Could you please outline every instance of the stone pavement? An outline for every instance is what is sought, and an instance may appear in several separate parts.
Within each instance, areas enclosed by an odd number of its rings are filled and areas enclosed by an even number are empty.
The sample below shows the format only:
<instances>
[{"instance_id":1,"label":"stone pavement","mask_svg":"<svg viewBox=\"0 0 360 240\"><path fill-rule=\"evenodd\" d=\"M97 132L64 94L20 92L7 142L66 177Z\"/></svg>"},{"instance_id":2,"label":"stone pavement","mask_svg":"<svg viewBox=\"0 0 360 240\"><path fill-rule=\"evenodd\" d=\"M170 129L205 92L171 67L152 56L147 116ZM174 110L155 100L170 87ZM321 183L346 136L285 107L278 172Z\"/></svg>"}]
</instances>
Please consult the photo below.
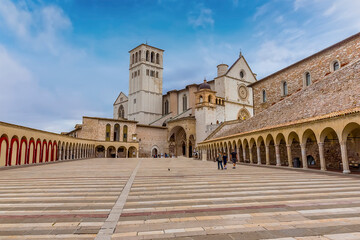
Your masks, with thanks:
<instances>
[{"instance_id":1,"label":"stone pavement","mask_svg":"<svg viewBox=\"0 0 360 240\"><path fill-rule=\"evenodd\" d=\"M360 239L360 178L338 175L330 175L245 165L237 166L237 169L217 170L216 163L182 159L89 159L84 160L12 169L0 171L0 239L164 239L193 240L210 239L228 240L241 239L250 240L254 239L309 240L317 239L334 240L351 240Z\"/></svg>"}]
</instances>

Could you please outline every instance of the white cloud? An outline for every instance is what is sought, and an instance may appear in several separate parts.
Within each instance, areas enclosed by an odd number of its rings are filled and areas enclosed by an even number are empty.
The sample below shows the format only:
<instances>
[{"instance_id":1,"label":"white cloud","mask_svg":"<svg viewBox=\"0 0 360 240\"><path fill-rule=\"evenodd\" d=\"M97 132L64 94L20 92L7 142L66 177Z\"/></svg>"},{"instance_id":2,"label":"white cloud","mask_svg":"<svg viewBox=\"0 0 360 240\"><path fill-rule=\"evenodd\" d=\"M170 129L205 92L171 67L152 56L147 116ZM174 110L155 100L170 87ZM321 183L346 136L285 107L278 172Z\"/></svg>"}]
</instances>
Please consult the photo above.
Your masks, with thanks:
<instances>
[{"instance_id":1,"label":"white cloud","mask_svg":"<svg viewBox=\"0 0 360 240\"><path fill-rule=\"evenodd\" d=\"M253 17L253 19L254 21L258 19L257 18L266 14L269 10L271 5L269 4L271 3L267 3L257 8L255 13Z\"/></svg>"},{"instance_id":2,"label":"white cloud","mask_svg":"<svg viewBox=\"0 0 360 240\"><path fill-rule=\"evenodd\" d=\"M47 50L56 55L61 47L59 39L62 31L71 29L72 25L70 20L64 13L62 9L54 5L44 6L38 6L33 10L29 10L26 4L19 4L17 5L9 0L0 0L0 20L2 19L5 26L9 32L12 32L19 41L24 43L29 47L38 50L42 49Z\"/></svg>"},{"instance_id":3,"label":"white cloud","mask_svg":"<svg viewBox=\"0 0 360 240\"><path fill-rule=\"evenodd\" d=\"M212 10L208 8L202 7L201 7L195 12L191 12L189 15L188 20L189 24L190 24L196 28L198 27L205 28L208 26L213 26L215 22L212 15L213 15Z\"/></svg>"}]
</instances>

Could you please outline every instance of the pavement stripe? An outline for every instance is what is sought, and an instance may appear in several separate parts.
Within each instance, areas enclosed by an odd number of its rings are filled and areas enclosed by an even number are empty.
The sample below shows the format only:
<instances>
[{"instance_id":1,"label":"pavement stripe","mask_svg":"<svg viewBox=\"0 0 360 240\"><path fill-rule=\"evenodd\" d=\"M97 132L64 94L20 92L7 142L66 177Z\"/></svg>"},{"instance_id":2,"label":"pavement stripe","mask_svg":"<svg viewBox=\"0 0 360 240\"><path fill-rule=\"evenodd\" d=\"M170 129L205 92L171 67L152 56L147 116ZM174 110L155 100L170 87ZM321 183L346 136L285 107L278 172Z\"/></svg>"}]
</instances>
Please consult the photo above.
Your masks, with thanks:
<instances>
[{"instance_id":1,"label":"pavement stripe","mask_svg":"<svg viewBox=\"0 0 360 240\"><path fill-rule=\"evenodd\" d=\"M96 240L110 240L112 235L113 234L116 227L118 221L122 213L123 208L126 202L127 197L130 193L131 187L134 181L138 170L141 164L142 160L139 160L139 161L132 173L124 188L115 204L111 210L108 217L105 221L103 225L100 229L95 239Z\"/></svg>"}]
</instances>

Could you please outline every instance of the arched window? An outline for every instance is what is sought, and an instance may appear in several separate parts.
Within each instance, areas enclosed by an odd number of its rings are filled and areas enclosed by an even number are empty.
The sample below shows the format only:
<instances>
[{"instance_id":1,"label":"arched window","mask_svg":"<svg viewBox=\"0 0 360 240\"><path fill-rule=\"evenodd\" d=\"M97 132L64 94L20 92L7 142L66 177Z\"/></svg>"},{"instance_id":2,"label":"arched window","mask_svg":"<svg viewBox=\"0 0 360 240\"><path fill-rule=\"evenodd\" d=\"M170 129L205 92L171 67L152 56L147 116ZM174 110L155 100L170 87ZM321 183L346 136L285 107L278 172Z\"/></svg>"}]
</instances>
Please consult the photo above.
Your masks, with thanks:
<instances>
[{"instance_id":1,"label":"arched window","mask_svg":"<svg viewBox=\"0 0 360 240\"><path fill-rule=\"evenodd\" d=\"M155 61L155 59L154 52L151 52L151 62L154 63Z\"/></svg>"},{"instance_id":2,"label":"arched window","mask_svg":"<svg viewBox=\"0 0 360 240\"><path fill-rule=\"evenodd\" d=\"M138 52L136 52L135 55L135 63L139 62L138 61Z\"/></svg>"},{"instance_id":3,"label":"arched window","mask_svg":"<svg viewBox=\"0 0 360 240\"><path fill-rule=\"evenodd\" d=\"M288 95L288 88L287 83L288 82L284 81L282 83L282 95L284 96Z\"/></svg>"},{"instance_id":4,"label":"arched window","mask_svg":"<svg viewBox=\"0 0 360 240\"><path fill-rule=\"evenodd\" d=\"M156 64L160 64L160 60L159 53L157 53L156 56Z\"/></svg>"},{"instance_id":5,"label":"arched window","mask_svg":"<svg viewBox=\"0 0 360 240\"><path fill-rule=\"evenodd\" d=\"M184 93L183 98L183 111L186 111L187 109L187 97Z\"/></svg>"},{"instance_id":6,"label":"arched window","mask_svg":"<svg viewBox=\"0 0 360 240\"><path fill-rule=\"evenodd\" d=\"M311 76L309 72L306 72L305 77L305 86L309 86L311 83Z\"/></svg>"},{"instance_id":7,"label":"arched window","mask_svg":"<svg viewBox=\"0 0 360 240\"><path fill-rule=\"evenodd\" d=\"M123 128L123 141L126 142L127 142L127 138L128 128L126 124Z\"/></svg>"},{"instance_id":8,"label":"arched window","mask_svg":"<svg viewBox=\"0 0 360 240\"><path fill-rule=\"evenodd\" d=\"M119 141L120 137L120 125L119 124L115 124L114 129L114 141Z\"/></svg>"},{"instance_id":9,"label":"arched window","mask_svg":"<svg viewBox=\"0 0 360 240\"><path fill-rule=\"evenodd\" d=\"M106 136L106 141L110 141L110 138L111 126L112 125L108 124L106 126L106 134L105 138Z\"/></svg>"},{"instance_id":10,"label":"arched window","mask_svg":"<svg viewBox=\"0 0 360 240\"><path fill-rule=\"evenodd\" d=\"M266 95L266 91L264 90L262 90L262 101L264 104L267 100Z\"/></svg>"},{"instance_id":11,"label":"arched window","mask_svg":"<svg viewBox=\"0 0 360 240\"><path fill-rule=\"evenodd\" d=\"M134 59L135 61L134 57L134 54L132 54L132 64L134 64Z\"/></svg>"},{"instance_id":12,"label":"arched window","mask_svg":"<svg viewBox=\"0 0 360 240\"><path fill-rule=\"evenodd\" d=\"M211 99L212 99L210 94L208 97L208 102L211 103Z\"/></svg>"},{"instance_id":13,"label":"arched window","mask_svg":"<svg viewBox=\"0 0 360 240\"><path fill-rule=\"evenodd\" d=\"M141 61L141 51L139 51L139 61Z\"/></svg>"},{"instance_id":14,"label":"arched window","mask_svg":"<svg viewBox=\"0 0 360 240\"><path fill-rule=\"evenodd\" d=\"M333 71L335 71L339 69L340 67L340 65L338 61L335 61L333 64Z\"/></svg>"},{"instance_id":15,"label":"arched window","mask_svg":"<svg viewBox=\"0 0 360 240\"><path fill-rule=\"evenodd\" d=\"M149 51L146 51L146 61L149 61Z\"/></svg>"},{"instance_id":16,"label":"arched window","mask_svg":"<svg viewBox=\"0 0 360 240\"><path fill-rule=\"evenodd\" d=\"M125 113L123 105L120 105L118 112L119 119L120 118L124 118L124 115Z\"/></svg>"},{"instance_id":17,"label":"arched window","mask_svg":"<svg viewBox=\"0 0 360 240\"><path fill-rule=\"evenodd\" d=\"M203 98L204 97L200 96L199 101L201 104L203 102Z\"/></svg>"},{"instance_id":18,"label":"arched window","mask_svg":"<svg viewBox=\"0 0 360 240\"><path fill-rule=\"evenodd\" d=\"M166 100L164 106L164 113L165 115L169 113L169 104L168 100Z\"/></svg>"}]
</instances>

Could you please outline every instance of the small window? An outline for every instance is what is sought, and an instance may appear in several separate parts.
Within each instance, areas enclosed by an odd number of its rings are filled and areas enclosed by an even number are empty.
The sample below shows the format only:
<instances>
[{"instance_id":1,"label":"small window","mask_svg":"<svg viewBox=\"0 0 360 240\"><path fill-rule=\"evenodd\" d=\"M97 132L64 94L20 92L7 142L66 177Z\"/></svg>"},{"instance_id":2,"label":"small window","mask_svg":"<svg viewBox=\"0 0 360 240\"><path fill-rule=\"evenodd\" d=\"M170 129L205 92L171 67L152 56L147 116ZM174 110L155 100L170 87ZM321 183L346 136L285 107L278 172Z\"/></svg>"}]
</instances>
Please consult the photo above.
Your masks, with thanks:
<instances>
[{"instance_id":1,"label":"small window","mask_svg":"<svg viewBox=\"0 0 360 240\"><path fill-rule=\"evenodd\" d=\"M184 94L182 99L183 101L183 111L186 111L187 109L187 96L185 95Z\"/></svg>"},{"instance_id":2,"label":"small window","mask_svg":"<svg viewBox=\"0 0 360 240\"><path fill-rule=\"evenodd\" d=\"M137 77L137 71L135 71L134 76L135 77Z\"/></svg>"},{"instance_id":3,"label":"small window","mask_svg":"<svg viewBox=\"0 0 360 240\"><path fill-rule=\"evenodd\" d=\"M244 77L244 71L240 71L240 78L243 79Z\"/></svg>"},{"instance_id":4,"label":"small window","mask_svg":"<svg viewBox=\"0 0 360 240\"><path fill-rule=\"evenodd\" d=\"M159 76L159 73L157 71L156 73L156 78L160 77Z\"/></svg>"},{"instance_id":5,"label":"small window","mask_svg":"<svg viewBox=\"0 0 360 240\"><path fill-rule=\"evenodd\" d=\"M311 83L311 76L309 72L308 71L305 75L305 86L309 86Z\"/></svg>"},{"instance_id":6,"label":"small window","mask_svg":"<svg viewBox=\"0 0 360 240\"><path fill-rule=\"evenodd\" d=\"M155 73L155 71L150 71L150 76L153 77L154 77Z\"/></svg>"},{"instance_id":7,"label":"small window","mask_svg":"<svg viewBox=\"0 0 360 240\"><path fill-rule=\"evenodd\" d=\"M140 76L140 70L136 71L138 72L137 75Z\"/></svg>"},{"instance_id":8,"label":"small window","mask_svg":"<svg viewBox=\"0 0 360 240\"><path fill-rule=\"evenodd\" d=\"M266 91L264 90L262 90L262 101L264 104L267 100L266 95Z\"/></svg>"},{"instance_id":9,"label":"small window","mask_svg":"<svg viewBox=\"0 0 360 240\"><path fill-rule=\"evenodd\" d=\"M136 99L134 99L134 104L136 104Z\"/></svg>"},{"instance_id":10,"label":"small window","mask_svg":"<svg viewBox=\"0 0 360 240\"><path fill-rule=\"evenodd\" d=\"M340 65L338 61L335 61L333 64L333 70L336 71L340 68Z\"/></svg>"},{"instance_id":11,"label":"small window","mask_svg":"<svg viewBox=\"0 0 360 240\"><path fill-rule=\"evenodd\" d=\"M284 96L288 95L288 89L287 82L285 81L283 82L282 83L282 95Z\"/></svg>"},{"instance_id":12,"label":"small window","mask_svg":"<svg viewBox=\"0 0 360 240\"><path fill-rule=\"evenodd\" d=\"M146 75L149 76L149 69L146 70Z\"/></svg>"}]
</instances>

